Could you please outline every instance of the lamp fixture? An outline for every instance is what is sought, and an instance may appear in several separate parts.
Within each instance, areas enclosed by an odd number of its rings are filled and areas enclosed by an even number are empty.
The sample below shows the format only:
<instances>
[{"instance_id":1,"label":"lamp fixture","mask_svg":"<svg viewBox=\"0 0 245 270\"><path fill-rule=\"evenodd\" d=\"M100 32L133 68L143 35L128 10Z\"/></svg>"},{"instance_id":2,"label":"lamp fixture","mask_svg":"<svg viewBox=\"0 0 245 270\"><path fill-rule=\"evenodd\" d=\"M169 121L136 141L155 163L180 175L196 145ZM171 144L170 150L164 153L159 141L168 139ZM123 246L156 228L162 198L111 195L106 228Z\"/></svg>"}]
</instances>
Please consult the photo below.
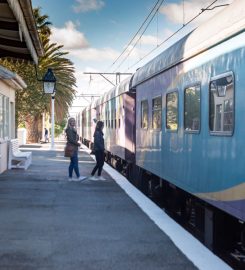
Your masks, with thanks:
<instances>
[{"instance_id":1,"label":"lamp fixture","mask_svg":"<svg viewBox=\"0 0 245 270\"><path fill-rule=\"evenodd\" d=\"M42 81L43 83L43 89L45 94L54 94L55 92L56 79L51 68L48 68L47 72L46 73L43 77L42 79L38 79L37 72L37 68L35 64L36 76L38 81Z\"/></svg>"},{"instance_id":2,"label":"lamp fixture","mask_svg":"<svg viewBox=\"0 0 245 270\"><path fill-rule=\"evenodd\" d=\"M42 82L43 80L43 89L46 95L47 94L53 94L55 90L56 79L53 73L51 68L48 68L48 70L44 76Z\"/></svg>"}]
</instances>

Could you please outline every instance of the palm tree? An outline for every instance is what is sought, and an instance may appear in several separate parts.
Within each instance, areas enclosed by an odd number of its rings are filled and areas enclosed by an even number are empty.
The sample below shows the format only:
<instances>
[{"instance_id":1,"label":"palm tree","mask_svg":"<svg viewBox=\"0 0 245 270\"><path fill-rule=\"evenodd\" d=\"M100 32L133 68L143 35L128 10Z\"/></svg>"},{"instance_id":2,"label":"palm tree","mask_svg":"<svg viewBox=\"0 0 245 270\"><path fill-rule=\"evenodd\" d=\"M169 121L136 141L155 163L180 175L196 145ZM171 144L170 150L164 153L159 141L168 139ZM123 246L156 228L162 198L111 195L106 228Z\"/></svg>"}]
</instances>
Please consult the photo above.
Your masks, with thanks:
<instances>
[{"instance_id":1,"label":"palm tree","mask_svg":"<svg viewBox=\"0 0 245 270\"><path fill-rule=\"evenodd\" d=\"M53 24L49 21L47 20L49 19L48 15L41 15L41 8L39 7L34 9L33 8L33 12L36 22L36 23L40 38L43 40L43 39L47 39L47 37L49 38L51 34L51 31L50 26Z\"/></svg>"},{"instance_id":2,"label":"palm tree","mask_svg":"<svg viewBox=\"0 0 245 270\"><path fill-rule=\"evenodd\" d=\"M39 70L42 75L47 71L47 68L52 68L55 74L57 80L56 91L56 103L55 110L57 122L61 122L67 116L69 107L74 99L75 93L75 88L76 80L74 74L74 67L72 62L64 57L69 53L61 51L63 47L62 45L58 45L50 42L51 29L50 28L51 23L48 20L48 15L40 15L40 8L38 8L33 10L40 38L44 48L44 56L40 58L37 69ZM17 126L21 124L26 126L27 130L27 141L32 142L37 142L41 136L42 128L41 124L42 114L45 111L50 112L50 97L43 94L42 85L36 78L36 72L35 68L32 64L20 61L5 59L0 59L1 64L7 67L11 70L19 74L23 78L27 85L27 89L16 92L16 114Z\"/></svg>"},{"instance_id":3,"label":"palm tree","mask_svg":"<svg viewBox=\"0 0 245 270\"><path fill-rule=\"evenodd\" d=\"M76 84L76 80L74 74L75 70L73 65L71 61L64 57L68 52L62 52L61 50L63 46L58 46L57 44L46 42L44 45L45 55L40 61L39 65L41 70L46 70L51 67L54 72L57 81L56 86L56 93L55 97L56 101L55 111L56 117L56 121L59 122L63 120L68 114L68 110L71 105L75 95L75 91L74 88Z\"/></svg>"},{"instance_id":4,"label":"palm tree","mask_svg":"<svg viewBox=\"0 0 245 270\"><path fill-rule=\"evenodd\" d=\"M75 70L72 62L63 56L69 54L66 52L62 52L63 45L58 45L54 43L50 43L51 28L50 28L51 22L48 21L48 15L41 15L40 8L34 9L34 14L37 24L39 35L44 47L45 55L40 59L39 64L39 69L45 72L48 68L52 68L55 74L57 80L56 89L56 96L55 94L56 101L55 112L56 116L56 120L59 122L63 120L67 116L69 107L71 105L75 95L74 86L75 88L76 80L74 74ZM50 106L46 109L49 111Z\"/></svg>"}]
</instances>

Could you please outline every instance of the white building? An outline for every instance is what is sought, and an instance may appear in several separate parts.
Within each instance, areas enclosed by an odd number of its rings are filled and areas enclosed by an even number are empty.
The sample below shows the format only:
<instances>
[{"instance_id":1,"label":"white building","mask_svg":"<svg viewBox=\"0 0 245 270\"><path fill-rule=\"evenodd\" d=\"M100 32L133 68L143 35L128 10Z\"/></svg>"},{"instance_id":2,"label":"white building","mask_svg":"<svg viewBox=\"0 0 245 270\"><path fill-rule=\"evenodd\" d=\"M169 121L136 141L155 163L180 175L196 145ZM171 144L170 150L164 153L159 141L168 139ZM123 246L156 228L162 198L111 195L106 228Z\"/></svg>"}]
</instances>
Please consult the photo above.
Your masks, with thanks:
<instances>
[{"instance_id":1,"label":"white building","mask_svg":"<svg viewBox=\"0 0 245 270\"><path fill-rule=\"evenodd\" d=\"M33 13L31 0L2 0L0 3L0 58L5 57L30 61L37 64L38 58L43 55L43 49L39 38ZM7 141L12 138L15 138L15 92L26 87L25 82L16 74L1 66L0 67L0 173L7 169Z\"/></svg>"}]
</instances>

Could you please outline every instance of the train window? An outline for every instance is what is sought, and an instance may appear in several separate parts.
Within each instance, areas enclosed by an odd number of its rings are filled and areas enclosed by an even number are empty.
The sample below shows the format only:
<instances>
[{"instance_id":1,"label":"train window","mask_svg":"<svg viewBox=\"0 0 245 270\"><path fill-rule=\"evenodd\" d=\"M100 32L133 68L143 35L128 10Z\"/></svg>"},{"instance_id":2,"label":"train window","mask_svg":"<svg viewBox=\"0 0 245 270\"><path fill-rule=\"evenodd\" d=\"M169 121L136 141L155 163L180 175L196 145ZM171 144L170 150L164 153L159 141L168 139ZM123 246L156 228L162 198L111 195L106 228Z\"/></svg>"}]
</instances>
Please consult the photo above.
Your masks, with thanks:
<instances>
[{"instance_id":1,"label":"train window","mask_svg":"<svg viewBox=\"0 0 245 270\"><path fill-rule=\"evenodd\" d=\"M108 111L108 128L110 128L110 111Z\"/></svg>"},{"instance_id":2,"label":"train window","mask_svg":"<svg viewBox=\"0 0 245 270\"><path fill-rule=\"evenodd\" d=\"M152 128L155 129L161 129L162 117L162 96L155 98L152 101Z\"/></svg>"},{"instance_id":3,"label":"train window","mask_svg":"<svg viewBox=\"0 0 245 270\"><path fill-rule=\"evenodd\" d=\"M91 110L89 110L88 113L88 119L89 119L88 123L88 127L91 127L91 119L90 121L91 117Z\"/></svg>"},{"instance_id":4,"label":"train window","mask_svg":"<svg viewBox=\"0 0 245 270\"><path fill-rule=\"evenodd\" d=\"M233 77L232 73L228 73L221 76L219 76L211 80L209 88L209 127L211 132L216 134L227 135L232 135L234 127L234 92Z\"/></svg>"},{"instance_id":5,"label":"train window","mask_svg":"<svg viewBox=\"0 0 245 270\"><path fill-rule=\"evenodd\" d=\"M117 117L117 113L115 108L115 130L117 127L117 118L116 120Z\"/></svg>"},{"instance_id":6,"label":"train window","mask_svg":"<svg viewBox=\"0 0 245 270\"><path fill-rule=\"evenodd\" d=\"M110 125L109 114L109 111L107 111L107 116L106 114L107 120L107 126L109 129Z\"/></svg>"},{"instance_id":7,"label":"train window","mask_svg":"<svg viewBox=\"0 0 245 270\"><path fill-rule=\"evenodd\" d=\"M200 85L196 85L186 88L184 91L184 127L185 131L199 131L200 129Z\"/></svg>"},{"instance_id":8,"label":"train window","mask_svg":"<svg viewBox=\"0 0 245 270\"><path fill-rule=\"evenodd\" d=\"M113 128L113 114L114 112L112 108L111 111L111 126L110 124L111 128L112 130Z\"/></svg>"},{"instance_id":9,"label":"train window","mask_svg":"<svg viewBox=\"0 0 245 270\"><path fill-rule=\"evenodd\" d=\"M148 102L147 100L143 100L141 103L141 128L146 129L148 128Z\"/></svg>"},{"instance_id":10,"label":"train window","mask_svg":"<svg viewBox=\"0 0 245 270\"><path fill-rule=\"evenodd\" d=\"M178 94L175 90L175 92L168 93L166 96L166 128L170 130L174 131L178 129Z\"/></svg>"}]
</instances>

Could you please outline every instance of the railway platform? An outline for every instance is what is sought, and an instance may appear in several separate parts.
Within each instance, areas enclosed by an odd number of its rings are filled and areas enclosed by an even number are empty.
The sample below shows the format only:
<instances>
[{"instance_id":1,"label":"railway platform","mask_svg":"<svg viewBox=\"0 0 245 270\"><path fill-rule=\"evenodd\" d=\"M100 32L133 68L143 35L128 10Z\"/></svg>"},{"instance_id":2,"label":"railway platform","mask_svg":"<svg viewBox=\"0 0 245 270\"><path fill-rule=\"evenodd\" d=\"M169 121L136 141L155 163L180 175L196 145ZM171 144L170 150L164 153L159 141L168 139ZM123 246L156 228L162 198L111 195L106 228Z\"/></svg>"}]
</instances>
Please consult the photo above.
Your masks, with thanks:
<instances>
[{"instance_id":1,"label":"railway platform","mask_svg":"<svg viewBox=\"0 0 245 270\"><path fill-rule=\"evenodd\" d=\"M209 269L216 270L232 269L214 255L167 216L164 212L137 190L124 178L106 164L102 174L106 181L85 180L81 182L75 181L68 181L68 171L69 159L63 157L64 141L55 141L55 150L51 151L48 144L25 145L22 150L32 151L33 159L31 166L27 170L15 169L9 170L0 175L0 270L100 270L154 270L158 269L175 270ZM94 165L94 161L85 147L81 148L79 155L79 166L81 175L88 177Z\"/></svg>"}]
</instances>

